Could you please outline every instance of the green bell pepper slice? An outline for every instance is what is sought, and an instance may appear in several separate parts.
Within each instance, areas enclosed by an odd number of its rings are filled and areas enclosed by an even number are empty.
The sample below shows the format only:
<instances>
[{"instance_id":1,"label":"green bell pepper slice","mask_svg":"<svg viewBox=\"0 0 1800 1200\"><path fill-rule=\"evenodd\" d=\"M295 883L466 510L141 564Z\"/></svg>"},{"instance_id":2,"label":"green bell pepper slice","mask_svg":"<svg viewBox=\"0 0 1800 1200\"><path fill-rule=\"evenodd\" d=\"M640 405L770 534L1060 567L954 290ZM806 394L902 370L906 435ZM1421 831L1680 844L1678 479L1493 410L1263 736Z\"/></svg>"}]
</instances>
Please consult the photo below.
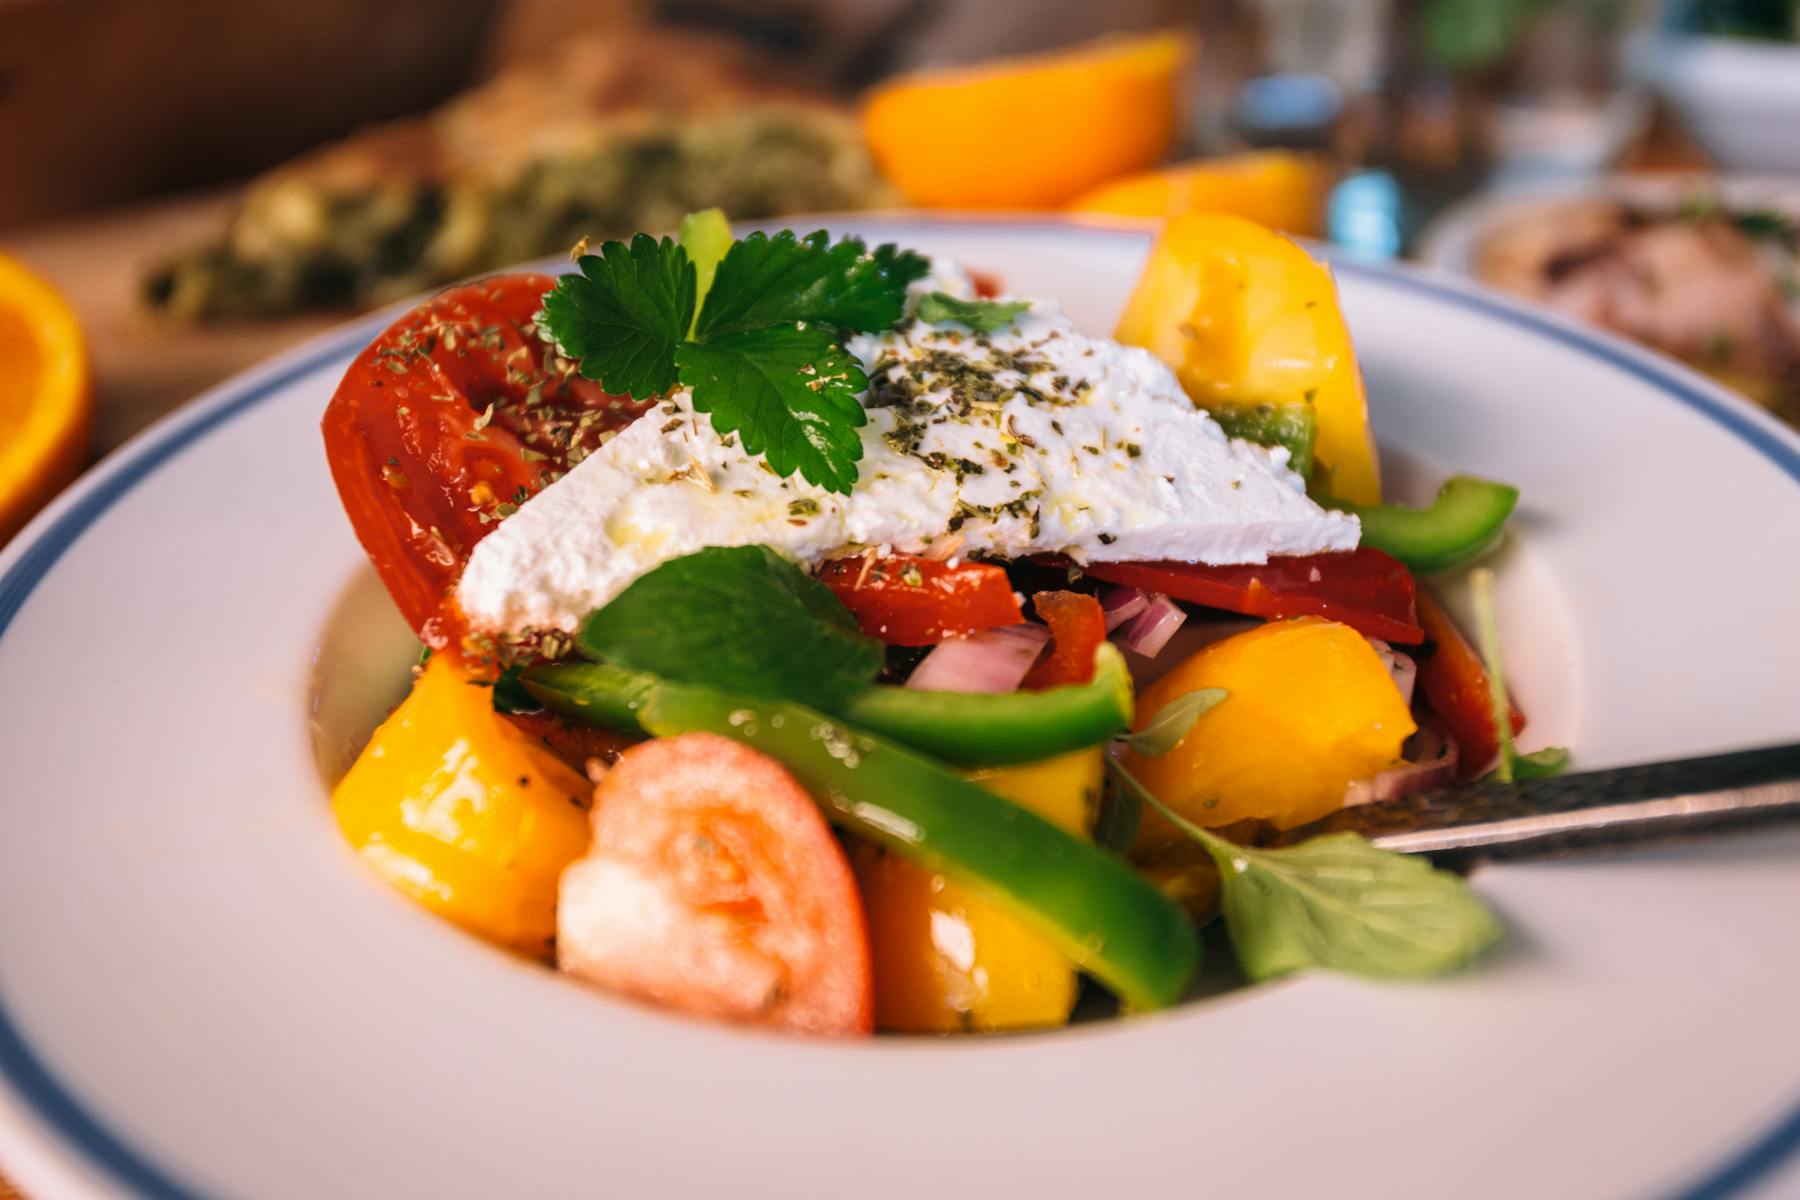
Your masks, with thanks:
<instances>
[{"instance_id":1,"label":"green bell pepper slice","mask_svg":"<svg viewBox=\"0 0 1800 1200\"><path fill-rule=\"evenodd\" d=\"M1264 403L1252 405L1221 404L1207 410L1229 436L1265 446L1286 448L1290 453L1289 467L1305 478L1311 475L1318 423L1315 410L1308 404L1280 405Z\"/></svg>"},{"instance_id":2,"label":"green bell pepper slice","mask_svg":"<svg viewBox=\"0 0 1800 1200\"><path fill-rule=\"evenodd\" d=\"M1105 643L1097 650L1095 677L1089 684L997 695L920 691L888 686L872 686L848 701L835 716L929 755L965 766L1001 766L1036 761L1104 742L1129 728L1133 713L1133 691L1127 665L1115 647ZM641 705L659 681L652 675L598 662L521 669L518 679L545 708L579 721L630 733L642 733Z\"/></svg>"},{"instance_id":3,"label":"green bell pepper slice","mask_svg":"<svg viewBox=\"0 0 1800 1200\"><path fill-rule=\"evenodd\" d=\"M1497 541L1520 496L1513 486L1460 474L1445 482L1432 504L1424 510L1389 504L1366 506L1333 503L1360 518L1363 544L1386 552L1417 573L1428 574L1442 572L1471 562Z\"/></svg>"},{"instance_id":4,"label":"green bell pepper slice","mask_svg":"<svg viewBox=\"0 0 1800 1200\"><path fill-rule=\"evenodd\" d=\"M636 712L646 730L663 737L697 730L722 735L762 751L784 764L818 801L833 822L879 841L926 868L962 882L1040 931L1082 970L1093 976L1135 1010L1163 1008L1181 999L1198 966L1200 950L1196 932L1181 910L1121 860L922 755L801 706L685 685L660 684Z\"/></svg>"}]
</instances>

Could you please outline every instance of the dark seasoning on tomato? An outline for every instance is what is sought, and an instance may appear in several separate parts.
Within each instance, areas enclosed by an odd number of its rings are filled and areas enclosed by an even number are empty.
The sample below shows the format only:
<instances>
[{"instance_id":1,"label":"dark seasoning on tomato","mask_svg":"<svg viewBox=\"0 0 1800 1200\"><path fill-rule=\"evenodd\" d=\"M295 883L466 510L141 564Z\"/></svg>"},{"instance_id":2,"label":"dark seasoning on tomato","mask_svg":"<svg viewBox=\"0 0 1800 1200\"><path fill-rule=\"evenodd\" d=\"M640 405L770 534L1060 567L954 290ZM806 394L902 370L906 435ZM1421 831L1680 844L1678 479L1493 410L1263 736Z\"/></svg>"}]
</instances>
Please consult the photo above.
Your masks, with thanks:
<instances>
[{"instance_id":1,"label":"dark seasoning on tomato","mask_svg":"<svg viewBox=\"0 0 1800 1200\"><path fill-rule=\"evenodd\" d=\"M542 336L534 320L553 277L513 274L450 289L419 306L389 328L352 363L322 419L330 467L348 516L372 563L407 621L429 646L456 649L463 633L443 615L444 603L473 547L518 506L559 478L647 409L649 404L613 395L586 378Z\"/></svg>"}]
</instances>

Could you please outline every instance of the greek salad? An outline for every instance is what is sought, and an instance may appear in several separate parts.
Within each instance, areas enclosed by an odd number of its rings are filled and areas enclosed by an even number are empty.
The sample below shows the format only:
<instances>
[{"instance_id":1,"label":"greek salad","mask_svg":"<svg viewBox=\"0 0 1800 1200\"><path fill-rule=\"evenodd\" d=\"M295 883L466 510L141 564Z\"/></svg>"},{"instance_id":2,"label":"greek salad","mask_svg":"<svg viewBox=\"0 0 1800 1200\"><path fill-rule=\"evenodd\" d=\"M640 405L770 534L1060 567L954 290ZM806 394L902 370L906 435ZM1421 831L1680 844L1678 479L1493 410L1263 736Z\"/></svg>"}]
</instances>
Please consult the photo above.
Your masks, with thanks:
<instances>
[{"instance_id":1,"label":"greek salad","mask_svg":"<svg viewBox=\"0 0 1800 1200\"><path fill-rule=\"evenodd\" d=\"M1080 331L1050 298L1016 295L978 270L896 246L790 231L737 237L718 210L687 217L678 235L578 246L572 273L499 275L442 291L399 319L354 361L324 414L324 446L345 510L376 572L424 646L411 689L333 790L333 810L346 842L386 882L466 930L601 989L703 1016L809 1034L997 1032L1062 1026L1074 1014L1162 1009L1196 993L1203 950L1226 977L1255 981L1310 968L1405 979L1460 969L1498 937L1499 924L1461 878L1342 833L1306 838L1306 827L1337 810L1475 778L1556 771L1566 755L1515 749L1524 720L1505 692L1481 566L1473 645L1420 581L1474 562L1501 538L1519 494L1501 482L1456 475L1425 509L1383 503L1360 373L1329 270L1288 239L1237 217L1182 216L1160 233L1111 338Z\"/></svg>"}]
</instances>

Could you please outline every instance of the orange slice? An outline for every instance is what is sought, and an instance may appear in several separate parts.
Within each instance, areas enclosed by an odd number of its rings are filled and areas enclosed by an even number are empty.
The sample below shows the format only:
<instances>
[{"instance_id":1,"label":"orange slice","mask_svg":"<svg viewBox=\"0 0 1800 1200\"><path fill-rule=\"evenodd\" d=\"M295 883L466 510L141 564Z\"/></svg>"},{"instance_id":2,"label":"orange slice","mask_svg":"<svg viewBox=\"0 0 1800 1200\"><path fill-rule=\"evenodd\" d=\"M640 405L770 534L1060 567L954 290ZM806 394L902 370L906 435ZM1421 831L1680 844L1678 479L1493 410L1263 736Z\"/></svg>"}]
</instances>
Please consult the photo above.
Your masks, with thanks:
<instances>
[{"instance_id":1,"label":"orange slice","mask_svg":"<svg viewBox=\"0 0 1800 1200\"><path fill-rule=\"evenodd\" d=\"M33 513L79 472L87 447L92 415L90 377L84 340L73 312L49 285L10 258L0 254L0 543L6 542Z\"/></svg>"},{"instance_id":2,"label":"orange slice","mask_svg":"<svg viewBox=\"0 0 1800 1200\"><path fill-rule=\"evenodd\" d=\"M1109 182L1076 198L1068 207L1078 212L1159 219L1194 212L1217 212L1243 217L1291 234L1315 237L1323 232L1324 204L1330 173L1317 157L1280 150L1190 161Z\"/></svg>"},{"instance_id":3,"label":"orange slice","mask_svg":"<svg viewBox=\"0 0 1800 1200\"><path fill-rule=\"evenodd\" d=\"M1181 78L1195 51L1194 39L1178 32L1104 39L1057 53L906 75L873 89L864 105L864 126L870 147L883 171L914 204L929 207L987 209L1056 207L1106 180L1150 167L1166 154L1177 134Z\"/></svg>"}]
</instances>

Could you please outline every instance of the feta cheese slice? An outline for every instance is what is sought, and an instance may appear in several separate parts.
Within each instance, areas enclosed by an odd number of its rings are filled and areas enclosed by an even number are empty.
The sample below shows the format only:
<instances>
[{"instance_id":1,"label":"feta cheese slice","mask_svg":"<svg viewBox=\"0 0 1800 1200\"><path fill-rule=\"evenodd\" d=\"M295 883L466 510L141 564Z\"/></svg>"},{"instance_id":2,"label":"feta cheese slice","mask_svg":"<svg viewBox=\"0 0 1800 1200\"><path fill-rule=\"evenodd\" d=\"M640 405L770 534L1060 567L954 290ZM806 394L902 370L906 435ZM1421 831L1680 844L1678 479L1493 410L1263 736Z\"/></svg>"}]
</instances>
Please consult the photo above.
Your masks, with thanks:
<instances>
[{"instance_id":1,"label":"feta cheese slice","mask_svg":"<svg viewBox=\"0 0 1800 1200\"><path fill-rule=\"evenodd\" d=\"M1282 451L1231 439L1186 397L1172 373L1149 352L1080 334L1050 301L1035 300L1011 327L991 335L910 321L888 334L856 336L849 344L870 375L858 481L847 497L775 473L730 435L718 436L686 390L677 391L517 511L475 547L456 593L472 628L494 632L575 631L583 618L660 563L702 548L762 543L803 566L858 549L971 554L1009 559L1053 551L1080 561L1174 560L1220 564L1265 562L1269 557L1353 549L1360 538L1356 518L1315 505ZM939 264L929 283L967 294L967 279Z\"/></svg>"}]
</instances>

